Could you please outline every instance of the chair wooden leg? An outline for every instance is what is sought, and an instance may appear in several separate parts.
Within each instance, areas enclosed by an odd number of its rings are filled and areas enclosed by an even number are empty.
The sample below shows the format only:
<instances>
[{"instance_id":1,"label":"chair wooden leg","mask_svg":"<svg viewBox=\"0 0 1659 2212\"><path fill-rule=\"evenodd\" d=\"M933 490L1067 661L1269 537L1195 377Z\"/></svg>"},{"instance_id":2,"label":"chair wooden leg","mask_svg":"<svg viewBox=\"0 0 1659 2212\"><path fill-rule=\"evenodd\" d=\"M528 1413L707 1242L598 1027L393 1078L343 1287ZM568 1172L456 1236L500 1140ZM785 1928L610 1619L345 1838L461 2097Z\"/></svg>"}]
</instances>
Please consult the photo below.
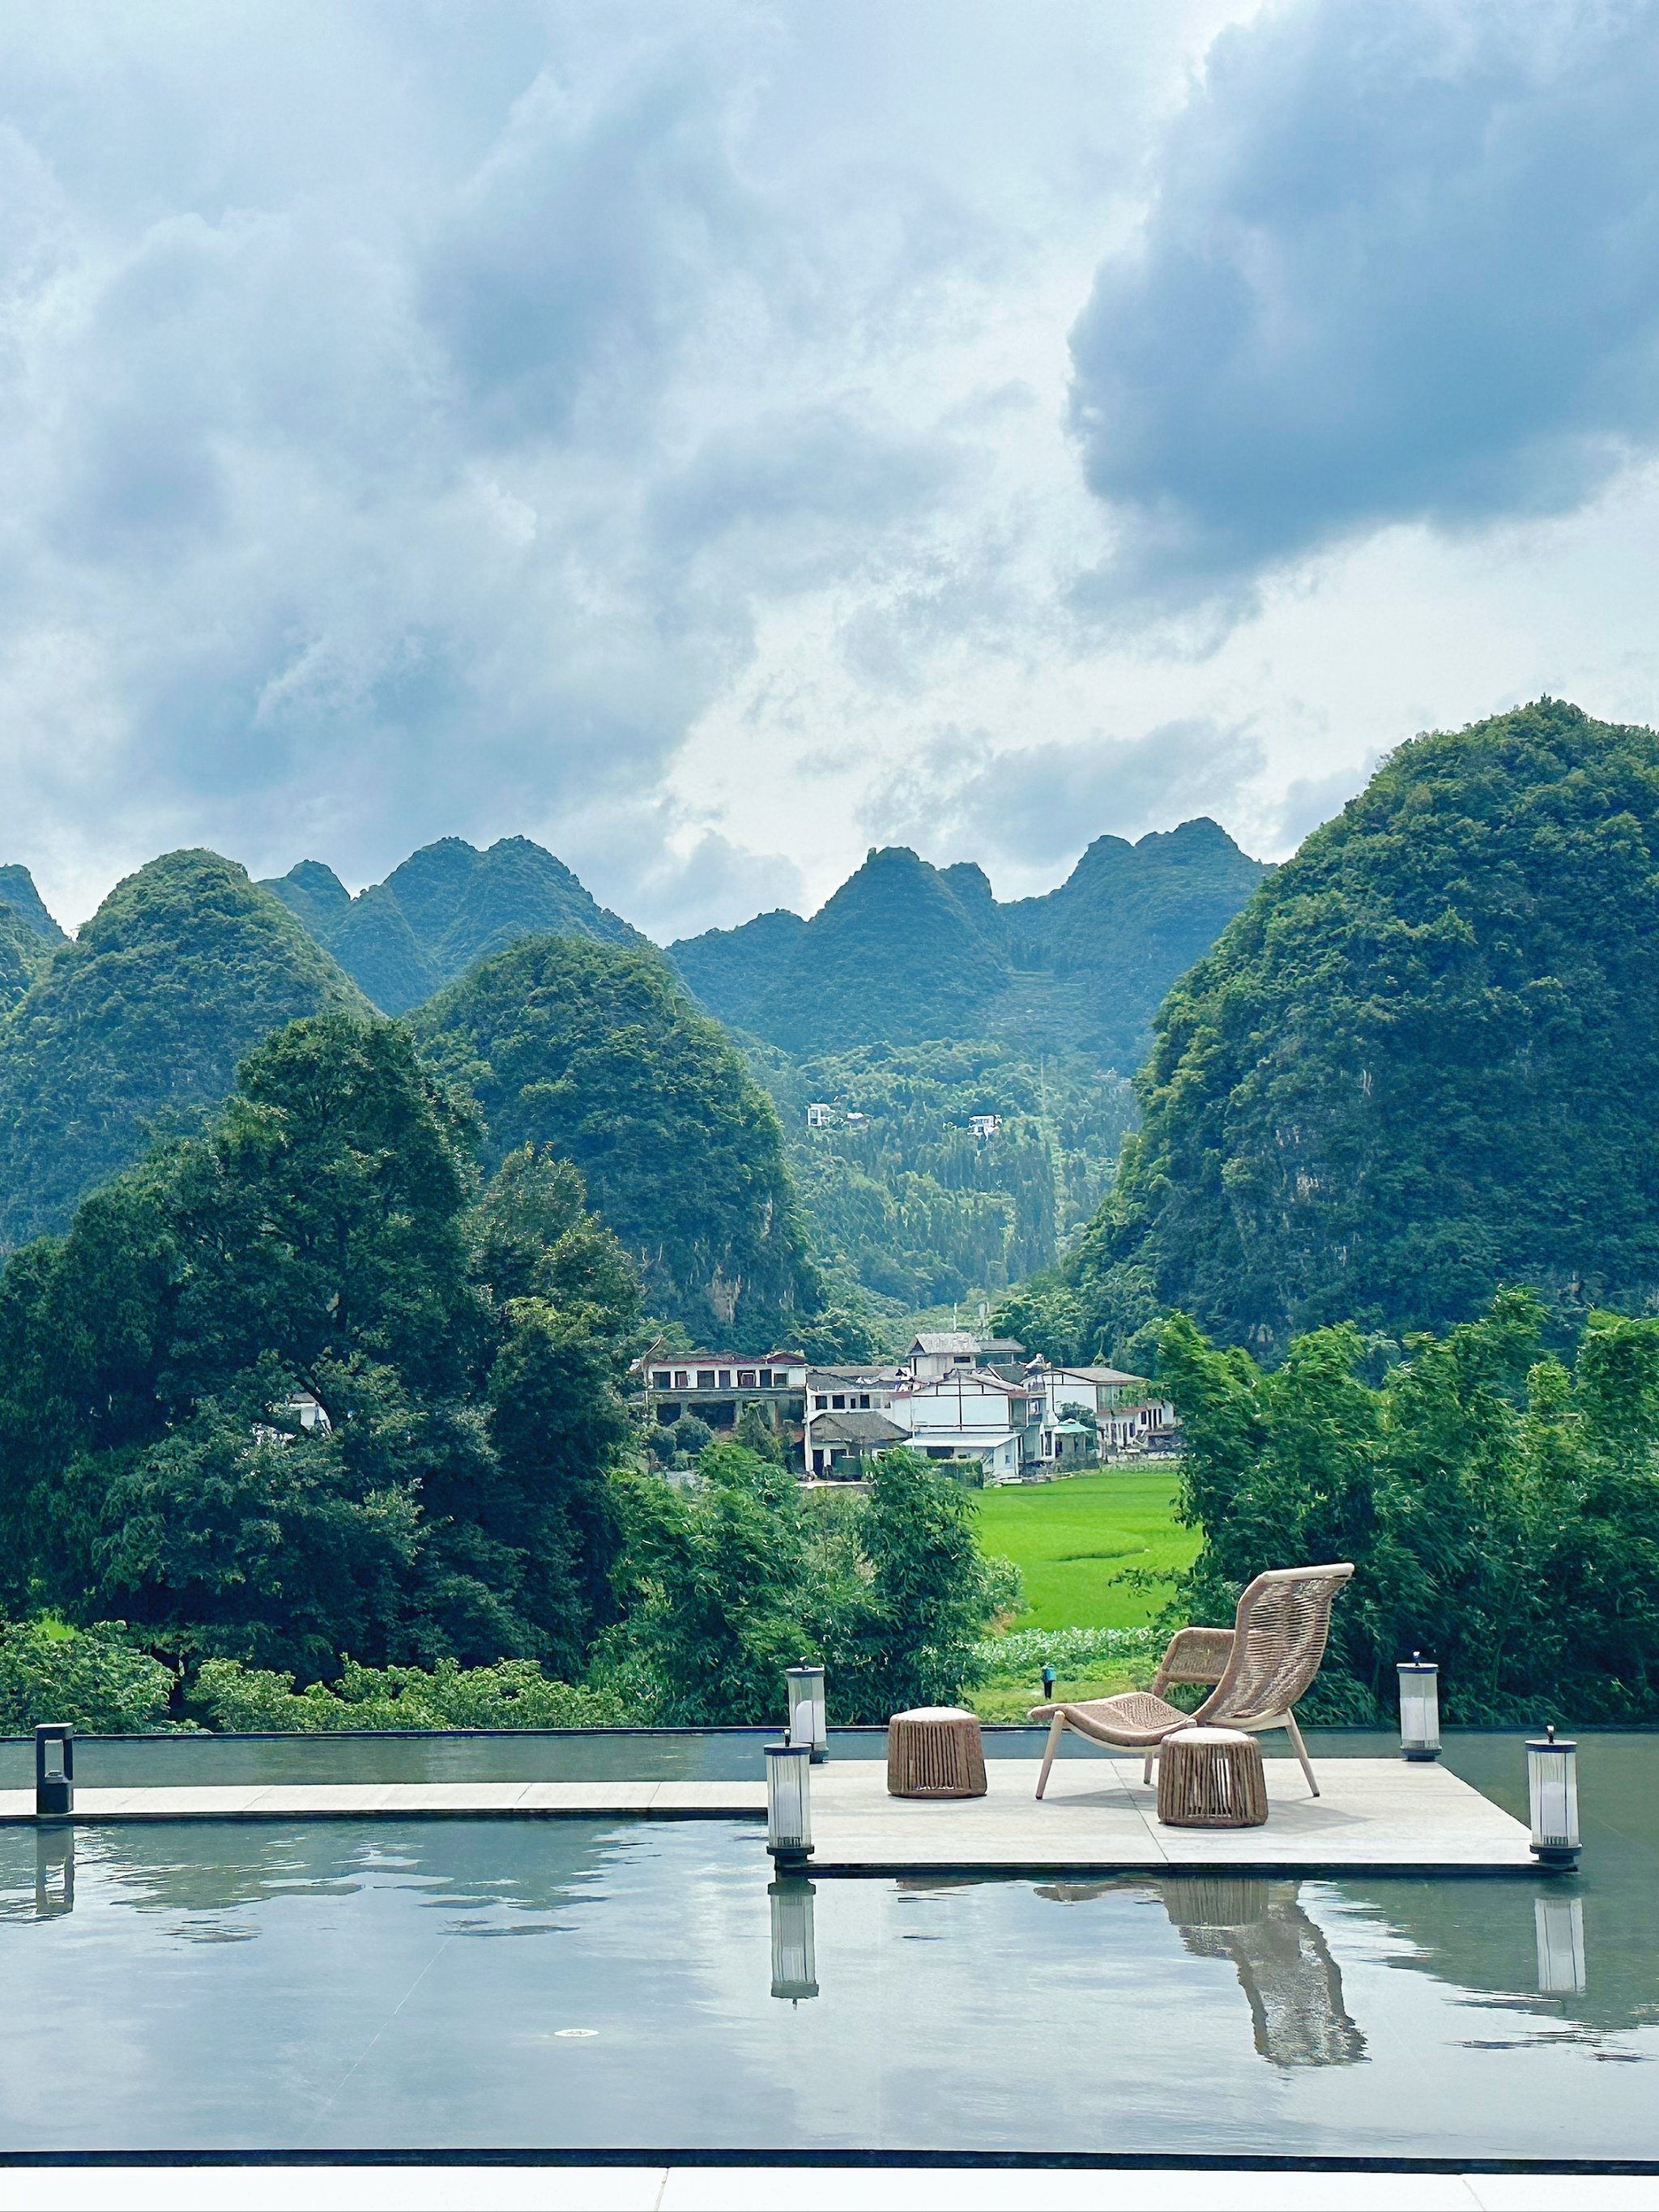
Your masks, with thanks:
<instances>
[{"instance_id":1,"label":"chair wooden leg","mask_svg":"<svg viewBox=\"0 0 1659 2212\"><path fill-rule=\"evenodd\" d=\"M1057 1750L1059 1741L1066 1728L1066 1717L1063 1712L1057 1712L1053 1718L1036 1790L1036 1798L1040 1801L1043 1797L1051 1767Z\"/></svg>"},{"instance_id":2,"label":"chair wooden leg","mask_svg":"<svg viewBox=\"0 0 1659 2212\"><path fill-rule=\"evenodd\" d=\"M1311 1795L1316 1798L1321 1795L1311 1765L1304 1740L1293 1713L1287 1712L1284 1717L1285 1728L1308 1782Z\"/></svg>"},{"instance_id":3,"label":"chair wooden leg","mask_svg":"<svg viewBox=\"0 0 1659 2212\"><path fill-rule=\"evenodd\" d=\"M1157 1747L1147 1750L1143 1766L1143 1785L1151 1785L1153 1777L1153 1768L1158 1755Z\"/></svg>"}]
</instances>

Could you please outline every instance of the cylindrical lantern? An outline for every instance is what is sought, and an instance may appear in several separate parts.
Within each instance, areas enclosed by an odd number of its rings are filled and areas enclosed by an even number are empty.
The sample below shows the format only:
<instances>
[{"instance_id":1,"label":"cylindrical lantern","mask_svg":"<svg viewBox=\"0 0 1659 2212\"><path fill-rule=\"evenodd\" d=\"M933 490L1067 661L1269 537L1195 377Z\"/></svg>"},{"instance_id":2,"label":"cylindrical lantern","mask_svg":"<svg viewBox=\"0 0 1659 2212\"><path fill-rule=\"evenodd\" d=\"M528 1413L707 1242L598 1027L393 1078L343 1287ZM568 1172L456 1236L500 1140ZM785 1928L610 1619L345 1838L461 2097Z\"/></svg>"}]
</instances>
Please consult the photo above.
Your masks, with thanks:
<instances>
[{"instance_id":1,"label":"cylindrical lantern","mask_svg":"<svg viewBox=\"0 0 1659 2212\"><path fill-rule=\"evenodd\" d=\"M69 1818L74 1812L73 1768L73 1726L68 1723L40 1723L35 1729L36 1815L40 1819Z\"/></svg>"},{"instance_id":2,"label":"cylindrical lantern","mask_svg":"<svg viewBox=\"0 0 1659 2212\"><path fill-rule=\"evenodd\" d=\"M1540 1995L1580 1995L1585 1992L1587 1983L1582 1900L1577 1896L1559 1894L1539 1897L1534 1900L1538 1985Z\"/></svg>"},{"instance_id":3,"label":"cylindrical lantern","mask_svg":"<svg viewBox=\"0 0 1659 2212\"><path fill-rule=\"evenodd\" d=\"M1576 1863L1580 1848L1575 1741L1557 1739L1553 1725L1547 1728L1544 1740L1529 1740L1527 1746L1532 1851L1545 1866L1569 1867Z\"/></svg>"},{"instance_id":4,"label":"cylindrical lantern","mask_svg":"<svg viewBox=\"0 0 1659 2212\"><path fill-rule=\"evenodd\" d=\"M800 1663L786 1670L788 1700L788 1742L805 1745L808 1747L811 1763L822 1763L827 1757L827 1727L823 1667Z\"/></svg>"},{"instance_id":5,"label":"cylindrical lantern","mask_svg":"<svg viewBox=\"0 0 1659 2212\"><path fill-rule=\"evenodd\" d=\"M1423 1661L1420 1653L1413 1653L1411 1661L1398 1662L1399 1704L1402 1757L1408 1761L1421 1762L1436 1760L1441 1751L1439 1723L1437 1662Z\"/></svg>"},{"instance_id":6,"label":"cylindrical lantern","mask_svg":"<svg viewBox=\"0 0 1659 2212\"><path fill-rule=\"evenodd\" d=\"M795 2002L818 1995L815 1963L814 1890L811 1882L797 1875L781 1878L769 1886L771 1950L771 1993L774 1997Z\"/></svg>"},{"instance_id":7,"label":"cylindrical lantern","mask_svg":"<svg viewBox=\"0 0 1659 2212\"><path fill-rule=\"evenodd\" d=\"M810 1796L810 1748L805 1743L766 1744L767 1778L768 1848L779 1867L803 1866L812 1853Z\"/></svg>"}]
</instances>

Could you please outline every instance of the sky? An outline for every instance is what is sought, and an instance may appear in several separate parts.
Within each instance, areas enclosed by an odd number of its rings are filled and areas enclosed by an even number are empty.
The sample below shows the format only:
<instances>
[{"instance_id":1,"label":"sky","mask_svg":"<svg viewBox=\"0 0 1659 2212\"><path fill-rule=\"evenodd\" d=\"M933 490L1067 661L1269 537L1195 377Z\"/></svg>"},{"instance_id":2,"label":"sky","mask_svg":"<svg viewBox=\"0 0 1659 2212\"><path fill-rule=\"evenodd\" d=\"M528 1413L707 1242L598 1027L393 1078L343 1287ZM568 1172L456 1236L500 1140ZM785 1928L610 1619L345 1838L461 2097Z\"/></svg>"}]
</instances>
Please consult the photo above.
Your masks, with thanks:
<instances>
[{"instance_id":1,"label":"sky","mask_svg":"<svg viewBox=\"0 0 1659 2212\"><path fill-rule=\"evenodd\" d=\"M1135 837L1206 812L1270 860L1339 807L1392 745L1551 692L1614 720L1659 720L1659 0L58 0L0 16L0 860L24 861L68 925L156 852L205 843L265 875L320 858L356 889L435 836L539 838L605 902L665 941L783 903L810 912L878 844L981 862L1003 898L1049 888L1098 834Z\"/></svg>"}]
</instances>

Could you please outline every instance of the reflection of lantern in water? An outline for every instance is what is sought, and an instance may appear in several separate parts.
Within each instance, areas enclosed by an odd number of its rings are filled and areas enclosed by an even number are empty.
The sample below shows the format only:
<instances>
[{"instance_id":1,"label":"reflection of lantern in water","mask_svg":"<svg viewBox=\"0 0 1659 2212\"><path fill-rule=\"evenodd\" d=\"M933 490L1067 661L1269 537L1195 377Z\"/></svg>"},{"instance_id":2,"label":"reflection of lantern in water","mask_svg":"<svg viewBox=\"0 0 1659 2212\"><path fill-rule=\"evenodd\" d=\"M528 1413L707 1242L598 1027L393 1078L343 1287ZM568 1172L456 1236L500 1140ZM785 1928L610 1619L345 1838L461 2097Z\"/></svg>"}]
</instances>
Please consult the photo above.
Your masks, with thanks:
<instances>
[{"instance_id":1,"label":"reflection of lantern in water","mask_svg":"<svg viewBox=\"0 0 1659 2212\"><path fill-rule=\"evenodd\" d=\"M74 1910L75 1839L73 1828L65 1825L36 1829L35 1891L34 1907L37 1917L58 1917Z\"/></svg>"},{"instance_id":2,"label":"reflection of lantern in water","mask_svg":"<svg viewBox=\"0 0 1659 2212\"><path fill-rule=\"evenodd\" d=\"M1439 1728L1437 1662L1423 1661L1420 1653L1413 1653L1412 1660L1397 1664L1401 1753L1407 1761L1424 1762L1437 1759L1441 1748Z\"/></svg>"},{"instance_id":3,"label":"reflection of lantern in water","mask_svg":"<svg viewBox=\"0 0 1659 2212\"><path fill-rule=\"evenodd\" d=\"M1576 1760L1577 1743L1570 1740L1558 1740L1552 1724L1542 1740L1529 1740L1527 1747L1532 1850L1544 1866L1571 1867L1577 1862L1580 1843Z\"/></svg>"},{"instance_id":4,"label":"reflection of lantern in water","mask_svg":"<svg viewBox=\"0 0 1659 2212\"><path fill-rule=\"evenodd\" d=\"M1582 1900L1578 1897L1557 1894L1538 1897L1534 1902L1538 1986L1540 1995L1583 1995L1587 1985Z\"/></svg>"},{"instance_id":5,"label":"reflection of lantern in water","mask_svg":"<svg viewBox=\"0 0 1659 2212\"><path fill-rule=\"evenodd\" d=\"M64 1818L73 1814L73 1725L67 1723L39 1723L35 1729L36 1813L37 1818Z\"/></svg>"},{"instance_id":6,"label":"reflection of lantern in water","mask_svg":"<svg viewBox=\"0 0 1659 2212\"><path fill-rule=\"evenodd\" d=\"M1171 1879L1161 1886L1165 1909L1190 1954L1231 1962L1250 2008L1255 2045L1263 2059L1282 2067L1346 2065L1365 2057L1365 2039L1346 2010L1340 1972L1320 1929L1298 1904L1296 1887L1248 1878Z\"/></svg>"},{"instance_id":7,"label":"reflection of lantern in water","mask_svg":"<svg viewBox=\"0 0 1659 2212\"><path fill-rule=\"evenodd\" d=\"M827 1730L824 1671L822 1666L801 1664L786 1669L788 1700L787 1740L792 1744L805 1744L809 1749L811 1763L822 1763L827 1757Z\"/></svg>"},{"instance_id":8,"label":"reflection of lantern in water","mask_svg":"<svg viewBox=\"0 0 1659 2212\"><path fill-rule=\"evenodd\" d=\"M768 1822L767 1848L780 1868L803 1866L812 1853L810 1796L810 1747L805 1743L765 1745Z\"/></svg>"},{"instance_id":9,"label":"reflection of lantern in water","mask_svg":"<svg viewBox=\"0 0 1659 2212\"><path fill-rule=\"evenodd\" d=\"M810 1881L799 1875L781 1877L769 1885L772 1996L793 2001L817 1996L819 1988L816 1978L814 1911L815 1890Z\"/></svg>"}]
</instances>

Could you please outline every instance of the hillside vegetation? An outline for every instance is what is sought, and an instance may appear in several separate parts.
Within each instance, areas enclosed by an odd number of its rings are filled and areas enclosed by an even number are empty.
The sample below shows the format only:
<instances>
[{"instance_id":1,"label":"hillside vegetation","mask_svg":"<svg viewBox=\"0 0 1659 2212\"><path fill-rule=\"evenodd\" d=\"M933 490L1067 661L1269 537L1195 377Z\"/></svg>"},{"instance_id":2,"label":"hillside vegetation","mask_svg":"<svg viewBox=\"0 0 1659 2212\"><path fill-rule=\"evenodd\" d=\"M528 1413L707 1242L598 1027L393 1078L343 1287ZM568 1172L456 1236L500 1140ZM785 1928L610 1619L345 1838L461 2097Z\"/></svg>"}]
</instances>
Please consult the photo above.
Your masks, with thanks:
<instances>
[{"instance_id":1,"label":"hillside vegetation","mask_svg":"<svg viewBox=\"0 0 1659 2212\"><path fill-rule=\"evenodd\" d=\"M870 1044L996 1036L1028 1060L1078 1051L1127 1074L1143 1057L1153 1012L1176 975L1210 945L1265 873L1212 822L1200 818L1136 842L1106 836L1091 843L1065 884L1045 896L999 904L982 870L968 862L938 870L903 847L877 850L809 921L781 911L671 945L670 956L694 993L719 1017L796 1054L837 1052Z\"/></svg>"},{"instance_id":2,"label":"hillside vegetation","mask_svg":"<svg viewBox=\"0 0 1659 2212\"><path fill-rule=\"evenodd\" d=\"M330 867L309 860L265 885L288 905L378 1007L392 1015L406 1012L483 960L527 935L560 933L621 945L643 945L637 931L595 902L572 872L544 848L524 837L505 838L482 852L460 838L448 837L419 849L380 883L352 897Z\"/></svg>"},{"instance_id":3,"label":"hillside vegetation","mask_svg":"<svg viewBox=\"0 0 1659 2212\"><path fill-rule=\"evenodd\" d=\"M79 1197L142 1154L155 1131L190 1125L232 1089L237 1060L250 1047L294 1018L331 1007L368 1011L357 989L282 905L234 864L203 850L165 854L117 885L75 940L48 952L0 1024L0 1244L65 1224ZM28 956L29 941L12 938L11 951ZM7 941L0 939L0 972L3 972Z\"/></svg>"},{"instance_id":4,"label":"hillside vegetation","mask_svg":"<svg viewBox=\"0 0 1659 2212\"><path fill-rule=\"evenodd\" d=\"M524 939L433 1000L414 1019L433 1064L471 1087L489 1126L486 1157L493 1162L524 1143L549 1146L580 1168L592 1202L639 1267L650 1310L747 1349L766 1349L817 1302L775 1113L726 1034L690 1002L658 955L569 937Z\"/></svg>"},{"instance_id":5,"label":"hillside vegetation","mask_svg":"<svg viewBox=\"0 0 1659 2212\"><path fill-rule=\"evenodd\" d=\"M1340 816L1313 834L1168 994L1151 1059L1137 1080L1144 1124L1067 1273L1081 1340L1121 1347L1157 1311L1180 1308L1221 1339L1277 1355L1294 1332L1343 1318L1392 1334L1467 1320L1505 1282L1537 1285L1563 1338L1597 1304L1641 1311L1659 1295L1659 736L1648 728L1607 726L1564 702L1545 701L1453 733L1430 733L1400 747Z\"/></svg>"}]
</instances>

